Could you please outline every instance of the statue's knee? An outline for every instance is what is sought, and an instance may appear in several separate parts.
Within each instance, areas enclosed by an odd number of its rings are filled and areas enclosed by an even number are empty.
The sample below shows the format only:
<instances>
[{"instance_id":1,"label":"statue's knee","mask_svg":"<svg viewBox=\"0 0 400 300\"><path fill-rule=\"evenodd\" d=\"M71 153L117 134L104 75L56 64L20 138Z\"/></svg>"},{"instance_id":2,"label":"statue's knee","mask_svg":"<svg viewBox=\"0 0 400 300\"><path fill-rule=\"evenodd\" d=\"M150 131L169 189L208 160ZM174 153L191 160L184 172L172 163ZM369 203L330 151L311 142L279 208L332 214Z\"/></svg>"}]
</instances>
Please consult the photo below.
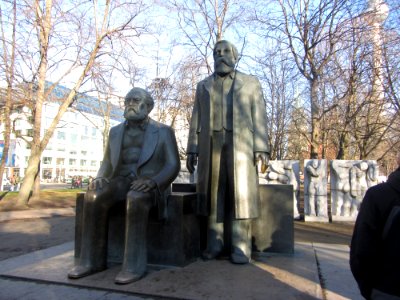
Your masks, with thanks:
<instances>
[{"instance_id":1,"label":"statue's knee","mask_svg":"<svg viewBox=\"0 0 400 300\"><path fill-rule=\"evenodd\" d=\"M146 193L134 191L130 191L127 195L127 208L128 212L131 211L138 211L138 210L142 211L147 210L152 206L152 202L153 198L151 193Z\"/></svg>"}]
</instances>

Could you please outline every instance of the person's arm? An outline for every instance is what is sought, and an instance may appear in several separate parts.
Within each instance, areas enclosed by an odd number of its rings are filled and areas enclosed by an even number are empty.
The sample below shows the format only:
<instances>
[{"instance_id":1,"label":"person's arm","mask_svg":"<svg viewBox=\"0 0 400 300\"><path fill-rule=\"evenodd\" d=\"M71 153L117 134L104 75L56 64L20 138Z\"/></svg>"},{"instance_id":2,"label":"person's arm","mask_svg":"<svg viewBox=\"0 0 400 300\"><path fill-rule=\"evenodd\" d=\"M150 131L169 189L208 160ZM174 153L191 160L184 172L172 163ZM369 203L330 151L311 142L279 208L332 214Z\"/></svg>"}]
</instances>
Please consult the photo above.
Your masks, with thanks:
<instances>
[{"instance_id":1,"label":"person's arm","mask_svg":"<svg viewBox=\"0 0 400 300\"><path fill-rule=\"evenodd\" d=\"M375 204L374 198L377 196L374 190L369 190L365 196L362 202L359 213L357 217L351 242L350 253L350 266L354 277L358 284L361 293L366 299L370 299L370 297L373 285L373 277L376 273L378 253L378 247L381 241L381 225L382 221L379 216L379 211Z\"/></svg>"}]
</instances>

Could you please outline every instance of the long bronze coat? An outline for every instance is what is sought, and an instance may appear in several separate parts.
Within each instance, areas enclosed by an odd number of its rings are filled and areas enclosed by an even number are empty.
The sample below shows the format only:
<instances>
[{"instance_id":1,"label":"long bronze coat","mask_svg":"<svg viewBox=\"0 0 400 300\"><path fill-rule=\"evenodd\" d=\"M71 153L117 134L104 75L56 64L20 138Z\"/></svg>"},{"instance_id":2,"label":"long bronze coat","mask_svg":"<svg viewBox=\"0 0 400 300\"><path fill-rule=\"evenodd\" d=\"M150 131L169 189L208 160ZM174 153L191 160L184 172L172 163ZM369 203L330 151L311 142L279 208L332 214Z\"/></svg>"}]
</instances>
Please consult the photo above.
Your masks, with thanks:
<instances>
[{"instance_id":1,"label":"long bronze coat","mask_svg":"<svg viewBox=\"0 0 400 300\"><path fill-rule=\"evenodd\" d=\"M239 219L258 218L259 203L258 182L257 170L254 160L254 152L269 152L265 109L265 105L260 84L256 77L236 72L233 84L233 111L234 185L234 192L235 218ZM187 153L198 153L198 178L197 187L199 208L199 214L208 215L210 207L210 185L211 173L219 171L218 166L211 166L213 119L212 87L214 79L214 74L198 83L189 134Z\"/></svg>"}]
</instances>

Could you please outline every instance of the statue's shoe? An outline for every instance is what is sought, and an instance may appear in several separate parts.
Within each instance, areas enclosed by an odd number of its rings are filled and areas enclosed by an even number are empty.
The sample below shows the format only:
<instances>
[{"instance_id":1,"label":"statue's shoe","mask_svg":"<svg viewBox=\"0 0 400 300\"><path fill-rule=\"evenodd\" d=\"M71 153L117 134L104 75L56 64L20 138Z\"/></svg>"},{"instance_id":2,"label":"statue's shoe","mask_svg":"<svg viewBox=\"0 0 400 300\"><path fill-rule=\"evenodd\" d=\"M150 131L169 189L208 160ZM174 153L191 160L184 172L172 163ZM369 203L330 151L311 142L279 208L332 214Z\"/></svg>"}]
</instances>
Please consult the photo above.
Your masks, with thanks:
<instances>
[{"instance_id":1,"label":"statue's shoe","mask_svg":"<svg viewBox=\"0 0 400 300\"><path fill-rule=\"evenodd\" d=\"M72 279L76 279L81 278L97 272L90 267L77 265L68 273L68 277Z\"/></svg>"},{"instance_id":2,"label":"statue's shoe","mask_svg":"<svg viewBox=\"0 0 400 300\"><path fill-rule=\"evenodd\" d=\"M202 252L202 258L205 260L210 260L214 259L220 255L223 247L222 242L218 241L216 242L209 242L207 249Z\"/></svg>"},{"instance_id":3,"label":"statue's shoe","mask_svg":"<svg viewBox=\"0 0 400 300\"><path fill-rule=\"evenodd\" d=\"M231 262L235 264L246 264L250 262L251 258L245 255L244 252L236 247L235 247L233 252L231 255Z\"/></svg>"},{"instance_id":4,"label":"statue's shoe","mask_svg":"<svg viewBox=\"0 0 400 300\"><path fill-rule=\"evenodd\" d=\"M118 284L126 284L134 282L140 280L144 275L144 273L138 274L140 273L135 273L127 271L120 271L116 277L115 279L115 283Z\"/></svg>"},{"instance_id":5,"label":"statue's shoe","mask_svg":"<svg viewBox=\"0 0 400 300\"><path fill-rule=\"evenodd\" d=\"M217 249L210 249L212 250L207 249L206 250L202 252L202 258L205 260L210 260L214 259L220 255L221 254L221 250Z\"/></svg>"}]
</instances>

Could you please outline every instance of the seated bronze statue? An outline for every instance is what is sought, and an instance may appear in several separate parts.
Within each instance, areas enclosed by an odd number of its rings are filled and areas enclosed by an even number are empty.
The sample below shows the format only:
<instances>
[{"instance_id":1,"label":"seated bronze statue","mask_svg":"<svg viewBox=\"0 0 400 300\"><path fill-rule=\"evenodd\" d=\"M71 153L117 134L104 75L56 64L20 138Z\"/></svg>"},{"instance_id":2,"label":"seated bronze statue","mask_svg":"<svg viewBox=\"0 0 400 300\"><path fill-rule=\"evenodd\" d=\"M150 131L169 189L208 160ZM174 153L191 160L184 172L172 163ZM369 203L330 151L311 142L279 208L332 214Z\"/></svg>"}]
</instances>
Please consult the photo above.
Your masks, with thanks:
<instances>
[{"instance_id":1,"label":"seated bronze statue","mask_svg":"<svg viewBox=\"0 0 400 300\"><path fill-rule=\"evenodd\" d=\"M177 176L180 169L180 163L175 136L173 131L170 127L152 120L148 116L154 105L153 97L146 91L139 88L134 88L126 95L124 116L126 121L110 129L107 147L102 164L95 179L90 184L84 198L83 212L82 245L80 255L73 269L68 273L68 277L73 279L80 278L105 269L107 265L107 219L109 211L113 205L120 201L126 201L126 221L124 255L122 267L114 282L118 284L124 284L136 281L145 276L147 264L147 254L146 231L150 208L157 207L160 220L166 218L166 190Z\"/></svg>"}]
</instances>

